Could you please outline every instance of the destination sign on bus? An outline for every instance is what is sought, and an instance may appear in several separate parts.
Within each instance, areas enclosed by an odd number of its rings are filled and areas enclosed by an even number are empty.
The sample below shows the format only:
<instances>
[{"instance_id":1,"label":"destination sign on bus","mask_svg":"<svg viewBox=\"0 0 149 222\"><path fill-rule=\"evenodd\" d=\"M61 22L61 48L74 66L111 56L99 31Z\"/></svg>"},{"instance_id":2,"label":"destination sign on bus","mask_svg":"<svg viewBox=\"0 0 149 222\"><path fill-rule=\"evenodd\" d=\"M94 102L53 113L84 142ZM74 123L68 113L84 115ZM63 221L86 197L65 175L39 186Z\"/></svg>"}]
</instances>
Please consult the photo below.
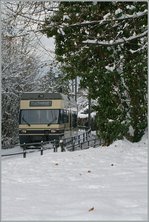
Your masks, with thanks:
<instances>
[{"instance_id":1,"label":"destination sign on bus","mask_svg":"<svg viewBox=\"0 0 149 222\"><path fill-rule=\"evenodd\" d=\"M33 107L42 107L45 106L43 107L52 106L52 101L30 101L30 106Z\"/></svg>"}]
</instances>

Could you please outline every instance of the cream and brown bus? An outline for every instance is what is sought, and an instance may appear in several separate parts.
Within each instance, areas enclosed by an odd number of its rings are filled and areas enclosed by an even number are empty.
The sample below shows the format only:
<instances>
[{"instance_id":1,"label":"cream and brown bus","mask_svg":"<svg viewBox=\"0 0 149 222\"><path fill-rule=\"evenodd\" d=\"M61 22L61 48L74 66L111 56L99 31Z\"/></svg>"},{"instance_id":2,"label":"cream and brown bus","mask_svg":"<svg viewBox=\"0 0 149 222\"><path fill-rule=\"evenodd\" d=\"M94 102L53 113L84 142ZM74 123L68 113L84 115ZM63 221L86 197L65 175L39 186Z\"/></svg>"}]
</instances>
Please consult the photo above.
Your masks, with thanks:
<instances>
[{"instance_id":1,"label":"cream and brown bus","mask_svg":"<svg viewBox=\"0 0 149 222\"><path fill-rule=\"evenodd\" d=\"M27 92L22 94L20 103L19 124L19 134L20 146L24 144L31 143L35 143L43 141L50 141L56 139L60 139L64 137L69 132L76 128L77 128L77 105L74 99L68 96L61 93L55 93L33 92Z\"/></svg>"}]
</instances>

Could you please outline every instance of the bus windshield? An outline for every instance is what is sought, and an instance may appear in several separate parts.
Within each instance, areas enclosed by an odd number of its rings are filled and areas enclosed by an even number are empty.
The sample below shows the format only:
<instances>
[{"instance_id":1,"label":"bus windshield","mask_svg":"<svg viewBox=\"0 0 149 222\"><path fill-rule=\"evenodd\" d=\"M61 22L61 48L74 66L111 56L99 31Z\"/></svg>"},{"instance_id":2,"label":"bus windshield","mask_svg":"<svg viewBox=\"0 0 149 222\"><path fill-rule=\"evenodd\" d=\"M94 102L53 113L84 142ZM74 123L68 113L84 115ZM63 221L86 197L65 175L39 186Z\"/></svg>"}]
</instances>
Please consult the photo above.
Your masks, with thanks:
<instances>
[{"instance_id":1,"label":"bus windshield","mask_svg":"<svg viewBox=\"0 0 149 222\"><path fill-rule=\"evenodd\" d=\"M49 110L50 109L46 110L36 110L32 109L32 110L27 109L25 110L20 110L19 124L28 124L26 125L35 124L45 124L49 125L55 123L59 123L59 118L60 110L53 109Z\"/></svg>"}]
</instances>

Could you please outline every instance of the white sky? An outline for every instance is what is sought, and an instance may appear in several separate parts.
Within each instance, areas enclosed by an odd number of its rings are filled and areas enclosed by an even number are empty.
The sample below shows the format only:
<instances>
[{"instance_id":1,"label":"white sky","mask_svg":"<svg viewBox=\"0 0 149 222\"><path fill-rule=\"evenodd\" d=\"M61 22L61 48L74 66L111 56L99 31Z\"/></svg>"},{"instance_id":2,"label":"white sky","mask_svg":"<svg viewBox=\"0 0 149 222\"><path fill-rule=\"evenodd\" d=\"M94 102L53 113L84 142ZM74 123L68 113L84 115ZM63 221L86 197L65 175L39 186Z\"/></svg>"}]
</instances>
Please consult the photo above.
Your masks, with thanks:
<instances>
[{"instance_id":1,"label":"white sky","mask_svg":"<svg viewBox=\"0 0 149 222\"><path fill-rule=\"evenodd\" d=\"M46 60L54 60L55 56L55 43L54 38L47 38L46 35L43 35L41 38L37 39L37 48L38 46L37 50L39 54L40 56L41 54L41 60L45 61Z\"/></svg>"}]
</instances>

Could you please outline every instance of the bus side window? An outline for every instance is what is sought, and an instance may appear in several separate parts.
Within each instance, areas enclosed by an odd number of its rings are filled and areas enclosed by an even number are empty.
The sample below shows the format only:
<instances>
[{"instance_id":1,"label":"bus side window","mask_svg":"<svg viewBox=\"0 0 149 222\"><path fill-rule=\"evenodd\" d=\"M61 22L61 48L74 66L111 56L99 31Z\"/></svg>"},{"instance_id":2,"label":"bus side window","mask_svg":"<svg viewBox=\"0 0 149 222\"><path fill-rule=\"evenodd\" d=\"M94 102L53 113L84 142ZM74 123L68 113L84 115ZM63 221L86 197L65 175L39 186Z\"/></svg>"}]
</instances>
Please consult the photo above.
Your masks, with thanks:
<instances>
[{"instance_id":1,"label":"bus side window","mask_svg":"<svg viewBox=\"0 0 149 222\"><path fill-rule=\"evenodd\" d=\"M72 116L72 125L73 127L77 127L77 113L73 113Z\"/></svg>"},{"instance_id":2,"label":"bus side window","mask_svg":"<svg viewBox=\"0 0 149 222\"><path fill-rule=\"evenodd\" d=\"M64 110L64 123L68 123L69 120L68 115L68 111Z\"/></svg>"},{"instance_id":3,"label":"bus side window","mask_svg":"<svg viewBox=\"0 0 149 222\"><path fill-rule=\"evenodd\" d=\"M59 112L59 116L58 123L60 124L64 123L64 117L63 110L60 109Z\"/></svg>"},{"instance_id":4,"label":"bus side window","mask_svg":"<svg viewBox=\"0 0 149 222\"><path fill-rule=\"evenodd\" d=\"M59 115L59 124L64 123L68 123L68 111L64 110L60 110Z\"/></svg>"}]
</instances>

